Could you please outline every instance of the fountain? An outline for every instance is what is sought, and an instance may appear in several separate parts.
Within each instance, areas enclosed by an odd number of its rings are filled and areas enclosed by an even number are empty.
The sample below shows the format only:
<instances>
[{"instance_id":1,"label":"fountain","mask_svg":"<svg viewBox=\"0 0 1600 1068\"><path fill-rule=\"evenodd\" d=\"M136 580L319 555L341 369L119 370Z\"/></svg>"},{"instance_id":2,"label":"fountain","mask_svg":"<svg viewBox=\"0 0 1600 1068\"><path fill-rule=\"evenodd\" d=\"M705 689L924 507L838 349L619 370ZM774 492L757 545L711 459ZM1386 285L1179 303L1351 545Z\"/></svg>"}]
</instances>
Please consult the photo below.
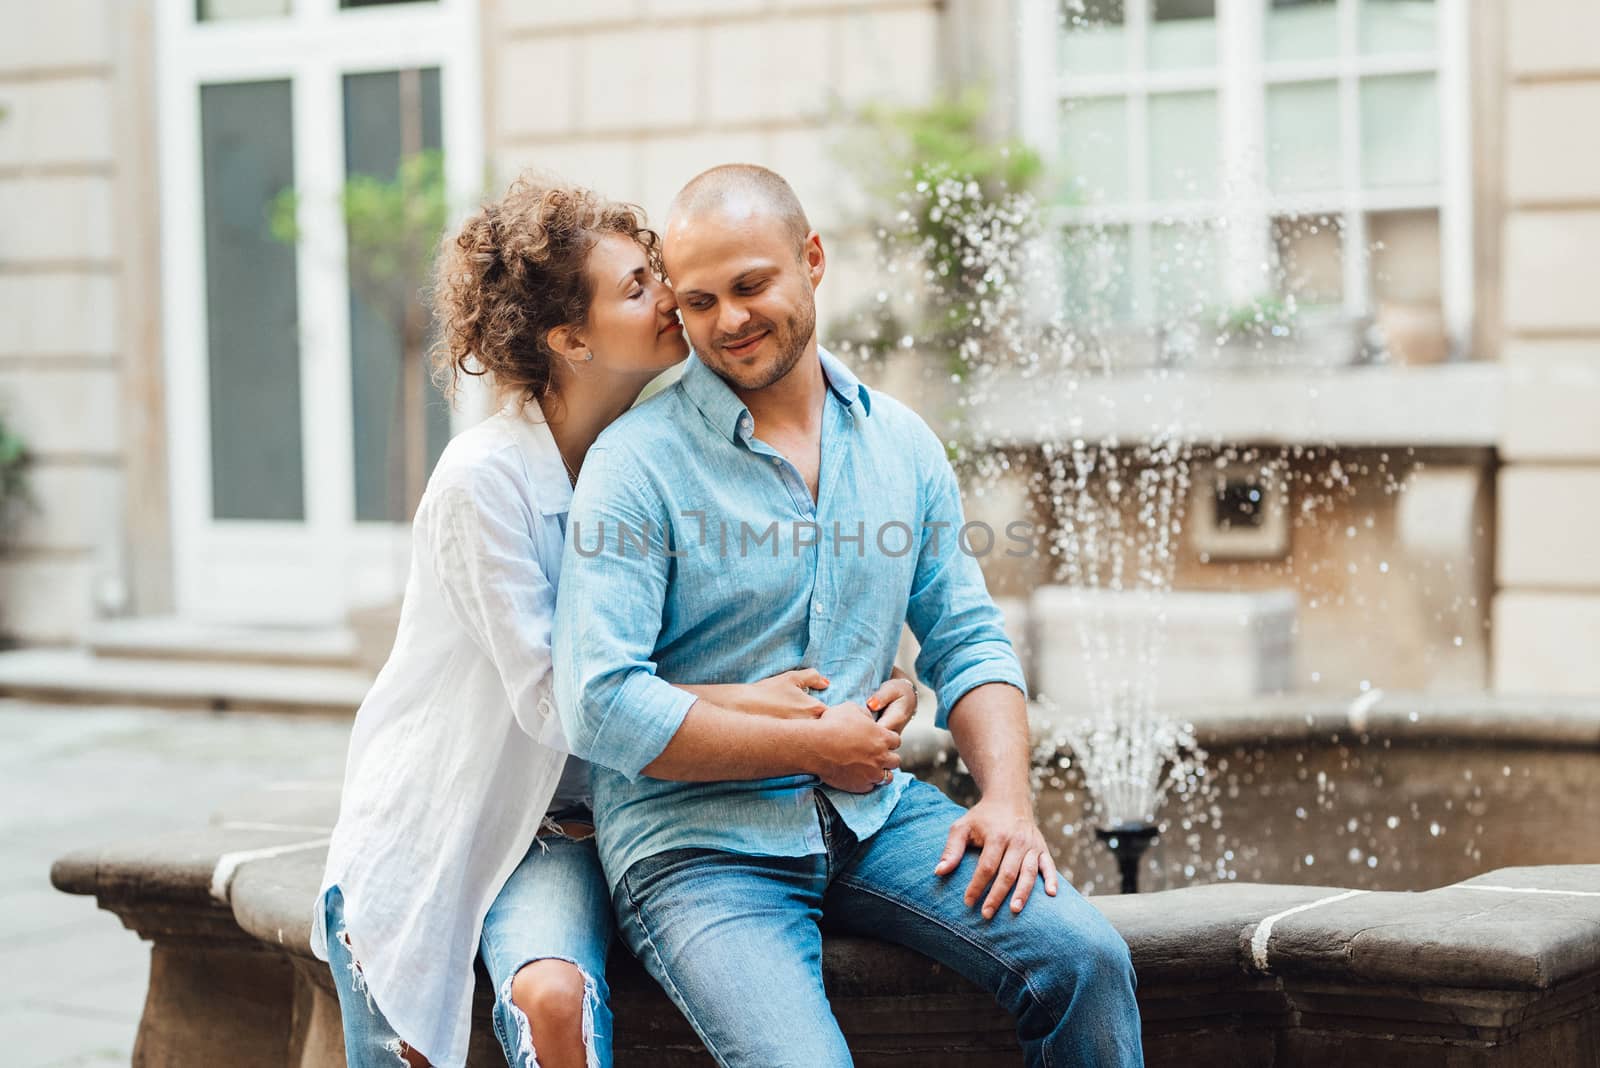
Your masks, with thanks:
<instances>
[{"instance_id":1,"label":"fountain","mask_svg":"<svg viewBox=\"0 0 1600 1068\"><path fill-rule=\"evenodd\" d=\"M1241 734L1236 721L1216 715L1229 703L1321 684L1320 671L1296 673L1292 650L1319 610L1342 606L1313 559L1297 574L1288 546L1295 537L1319 536L1332 519L1367 508L1359 523L1348 520L1345 543L1356 547L1379 523L1425 462L1412 448L1359 450L1308 439L1287 411L1220 420L1213 397L1221 369L1284 372L1297 367L1313 328L1294 300L1257 299L1220 314L1182 260L1215 236L1210 222L1173 224L1175 269L1163 264L1153 287L1161 322L1141 331L1123 321L1126 281L1107 249L1116 240L1107 226L1076 226L1065 237L1047 229L1048 211L1027 195L922 162L899 194L893 221L879 229L880 270L891 281L856 324L854 356L880 358L879 383L936 416L977 507L1002 484L1018 485L1046 534L1039 565L1013 582L1035 654L1036 782L1043 812L1057 830L1064 867L1087 892L1104 885L1103 864L1087 856L1086 843L1105 845L1124 893L1137 888L1141 871L1167 885L1282 872L1283 865L1260 863L1267 844L1238 832L1270 821L1240 817L1239 763L1259 738ZM1182 560L1261 571L1275 552L1279 581L1226 596L1189 562L1184 593L1174 593ZM1375 873L1382 849L1345 832L1337 849ZM1290 876L1310 877L1322 846L1282 850L1297 861ZM1205 674L1232 671L1241 662L1253 674L1232 686L1207 689ZM1337 794L1338 774L1323 768L1318 805ZM1225 651L1211 650L1224 632L1244 635ZM1365 814L1345 814L1342 823L1367 827ZM1314 399L1324 382L1295 382ZM1200 523L1220 531L1201 546ZM1363 680L1356 702L1378 696ZM1390 561L1377 558L1369 567L1387 576ZM965 788L958 776L944 785L960 797ZM1183 647L1170 648L1177 627Z\"/></svg>"},{"instance_id":2,"label":"fountain","mask_svg":"<svg viewBox=\"0 0 1600 1068\"><path fill-rule=\"evenodd\" d=\"M1096 837L1106 845L1116 858L1121 876L1121 893L1128 894L1138 892L1138 868L1140 859L1158 835L1158 827L1152 822L1137 822L1131 821L1111 827L1100 827L1096 829Z\"/></svg>"}]
</instances>

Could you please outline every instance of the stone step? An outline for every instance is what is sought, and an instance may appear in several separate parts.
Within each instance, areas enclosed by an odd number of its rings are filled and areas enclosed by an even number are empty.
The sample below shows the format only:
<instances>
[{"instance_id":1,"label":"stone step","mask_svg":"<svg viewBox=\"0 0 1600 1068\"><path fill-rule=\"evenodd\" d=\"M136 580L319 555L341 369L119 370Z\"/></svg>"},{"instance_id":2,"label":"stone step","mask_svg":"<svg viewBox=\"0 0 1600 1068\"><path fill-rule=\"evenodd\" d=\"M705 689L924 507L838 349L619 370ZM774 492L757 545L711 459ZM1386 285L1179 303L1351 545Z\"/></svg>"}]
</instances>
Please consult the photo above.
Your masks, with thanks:
<instances>
[{"instance_id":1,"label":"stone step","mask_svg":"<svg viewBox=\"0 0 1600 1068\"><path fill-rule=\"evenodd\" d=\"M352 716L372 684L372 674L351 667L301 666L243 661L174 659L169 657L99 656L86 649L26 649L0 654L0 695L45 701L237 710L292 712Z\"/></svg>"},{"instance_id":2,"label":"stone step","mask_svg":"<svg viewBox=\"0 0 1600 1068\"><path fill-rule=\"evenodd\" d=\"M356 666L359 649L356 631L345 626L299 627L242 626L202 622L174 617L144 617L100 622L92 625L86 637L87 648L99 658L159 659L348 668Z\"/></svg>"}]
</instances>

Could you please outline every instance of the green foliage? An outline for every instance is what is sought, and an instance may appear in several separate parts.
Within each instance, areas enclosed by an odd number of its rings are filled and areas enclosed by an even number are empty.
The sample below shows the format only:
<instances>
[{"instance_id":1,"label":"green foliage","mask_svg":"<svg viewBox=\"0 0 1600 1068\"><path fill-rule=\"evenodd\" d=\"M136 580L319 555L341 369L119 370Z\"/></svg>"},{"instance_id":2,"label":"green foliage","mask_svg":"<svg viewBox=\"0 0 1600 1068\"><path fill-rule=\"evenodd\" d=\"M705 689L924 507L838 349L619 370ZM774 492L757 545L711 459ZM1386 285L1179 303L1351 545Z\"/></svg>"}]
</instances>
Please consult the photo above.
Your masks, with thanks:
<instances>
[{"instance_id":1,"label":"green foliage","mask_svg":"<svg viewBox=\"0 0 1600 1068\"><path fill-rule=\"evenodd\" d=\"M1017 227L1004 217L1042 176L1039 155L1018 140L992 138L984 128L986 94L971 87L916 108L869 108L862 114L864 143L847 151L845 162L858 173L870 199L867 211L877 227L880 261L897 264L921 279L917 307L907 310L877 299L835 330L855 351L870 357L883 355L903 338L911 338L920 350L943 357L957 373L964 366L963 352L979 328L981 302L993 279L995 254L981 245L1015 236Z\"/></svg>"},{"instance_id":2,"label":"green foliage","mask_svg":"<svg viewBox=\"0 0 1600 1068\"><path fill-rule=\"evenodd\" d=\"M417 291L427 278L449 213L442 152L427 150L402 158L392 180L363 174L348 178L341 191L340 205L346 230L348 274L352 291L366 308L387 320L399 342L398 394L393 409L396 422L389 447L391 475L401 487L408 517L420 499L427 474L427 433L423 374L429 313ZM301 197L294 189L283 189L269 207L270 233L282 243L299 243L303 236L300 226Z\"/></svg>"},{"instance_id":3,"label":"green foliage","mask_svg":"<svg viewBox=\"0 0 1600 1068\"><path fill-rule=\"evenodd\" d=\"M25 443L7 423L0 419L0 533L8 532L20 517L22 512L33 504L26 473L28 457Z\"/></svg>"},{"instance_id":4,"label":"green foliage","mask_svg":"<svg viewBox=\"0 0 1600 1068\"><path fill-rule=\"evenodd\" d=\"M863 116L875 137L875 157L881 160L881 173L872 177L871 187L880 198L892 202L922 186L949 177L975 181L991 196L1027 190L1041 174L1041 160L1031 149L1016 140L994 141L981 129L986 108L986 93L973 87L957 94L940 96L927 106L907 109L868 108ZM942 229L934 219L925 232L937 233Z\"/></svg>"},{"instance_id":5,"label":"green foliage","mask_svg":"<svg viewBox=\"0 0 1600 1068\"><path fill-rule=\"evenodd\" d=\"M360 295L379 307L405 293L428 275L439 236L446 227L448 208L442 152L429 150L403 158L393 179L357 174L346 181L341 193L341 207L346 227L351 280ZM270 230L275 239L288 244L298 243L302 235L299 224L301 195L290 187L280 192L269 208Z\"/></svg>"},{"instance_id":6,"label":"green foliage","mask_svg":"<svg viewBox=\"0 0 1600 1068\"><path fill-rule=\"evenodd\" d=\"M1298 316L1298 309L1293 297L1282 298L1272 294L1267 294L1230 308L1219 308L1212 314L1217 330L1229 336L1248 339L1286 338L1293 332Z\"/></svg>"}]
</instances>

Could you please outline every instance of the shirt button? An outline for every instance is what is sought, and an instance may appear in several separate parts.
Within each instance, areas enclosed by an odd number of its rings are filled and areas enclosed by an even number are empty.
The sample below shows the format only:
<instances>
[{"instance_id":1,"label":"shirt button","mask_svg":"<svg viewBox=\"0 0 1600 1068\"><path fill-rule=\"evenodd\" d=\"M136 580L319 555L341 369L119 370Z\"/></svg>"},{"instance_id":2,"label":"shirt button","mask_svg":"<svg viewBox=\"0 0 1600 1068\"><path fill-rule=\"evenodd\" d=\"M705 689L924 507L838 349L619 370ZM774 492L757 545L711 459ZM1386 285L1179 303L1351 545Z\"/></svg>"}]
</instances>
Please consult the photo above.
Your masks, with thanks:
<instances>
[{"instance_id":1,"label":"shirt button","mask_svg":"<svg viewBox=\"0 0 1600 1068\"><path fill-rule=\"evenodd\" d=\"M813 609L814 613L819 615L823 613L823 607L820 600L813 600Z\"/></svg>"},{"instance_id":2,"label":"shirt button","mask_svg":"<svg viewBox=\"0 0 1600 1068\"><path fill-rule=\"evenodd\" d=\"M782 461L780 457L772 457L772 463L776 466L781 465Z\"/></svg>"}]
</instances>

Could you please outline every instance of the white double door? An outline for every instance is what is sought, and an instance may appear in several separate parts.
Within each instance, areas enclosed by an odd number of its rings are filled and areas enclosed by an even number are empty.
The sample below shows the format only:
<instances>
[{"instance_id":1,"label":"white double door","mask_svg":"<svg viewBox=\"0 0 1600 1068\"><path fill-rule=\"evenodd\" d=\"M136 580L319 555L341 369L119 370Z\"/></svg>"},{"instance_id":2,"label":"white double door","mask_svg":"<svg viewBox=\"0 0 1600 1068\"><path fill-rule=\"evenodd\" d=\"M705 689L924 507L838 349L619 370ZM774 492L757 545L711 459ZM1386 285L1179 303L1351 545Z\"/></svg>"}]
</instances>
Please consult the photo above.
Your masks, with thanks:
<instances>
[{"instance_id":1,"label":"white double door","mask_svg":"<svg viewBox=\"0 0 1600 1068\"><path fill-rule=\"evenodd\" d=\"M403 148L442 149L452 204L464 205L482 188L481 69L473 0L376 3L371 0L176 0L160 4L158 44L163 323L176 609L186 618L256 624L326 625L341 622L352 609L394 598L404 587L409 541L403 485L395 482L400 374L425 374L421 365L404 366L393 318L351 296L341 189L352 174L392 177ZM426 420L429 457L476 410L452 414L430 388ZM273 203L289 187L297 194L299 237L288 241L272 226Z\"/></svg>"}]
</instances>

